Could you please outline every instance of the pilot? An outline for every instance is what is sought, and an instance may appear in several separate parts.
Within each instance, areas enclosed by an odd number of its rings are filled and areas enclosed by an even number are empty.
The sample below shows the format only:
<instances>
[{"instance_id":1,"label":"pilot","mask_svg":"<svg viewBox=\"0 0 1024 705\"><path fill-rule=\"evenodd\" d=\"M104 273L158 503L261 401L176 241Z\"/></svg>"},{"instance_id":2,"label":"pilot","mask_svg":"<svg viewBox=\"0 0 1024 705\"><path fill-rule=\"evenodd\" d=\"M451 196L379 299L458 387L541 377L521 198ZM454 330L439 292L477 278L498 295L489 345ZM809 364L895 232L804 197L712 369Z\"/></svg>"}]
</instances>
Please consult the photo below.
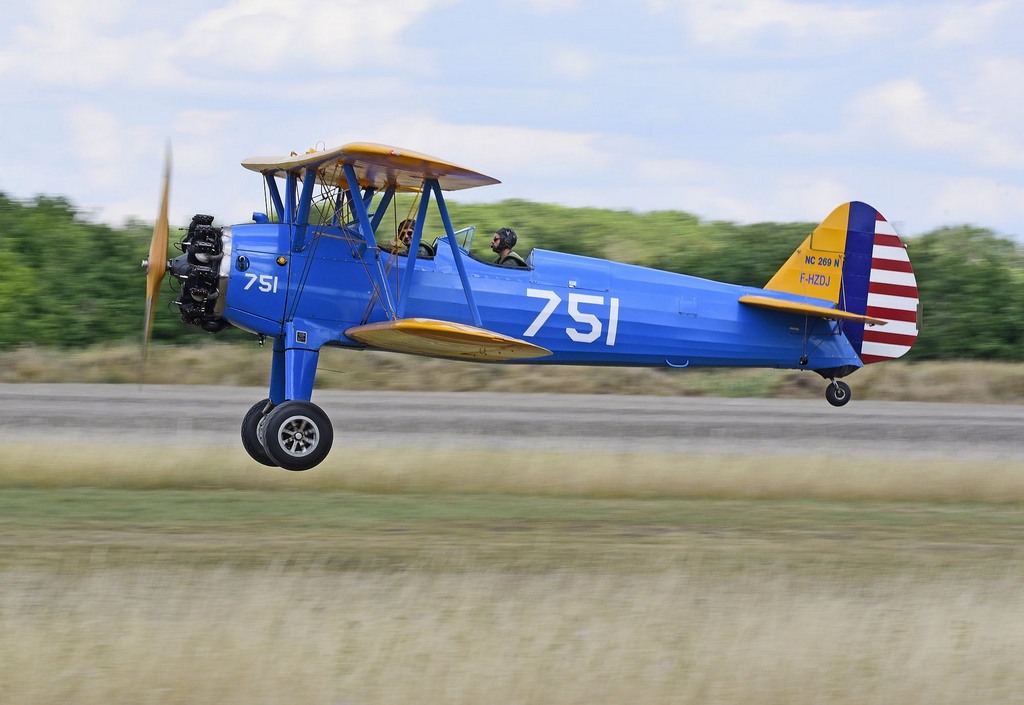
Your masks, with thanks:
<instances>
[{"instance_id":1,"label":"pilot","mask_svg":"<svg viewBox=\"0 0 1024 705\"><path fill-rule=\"evenodd\" d=\"M507 227L498 230L494 235L491 242L491 248L498 256L494 263L500 266L516 268L528 268L528 265L522 257L512 250L517 241L517 236L514 230Z\"/></svg>"}]
</instances>

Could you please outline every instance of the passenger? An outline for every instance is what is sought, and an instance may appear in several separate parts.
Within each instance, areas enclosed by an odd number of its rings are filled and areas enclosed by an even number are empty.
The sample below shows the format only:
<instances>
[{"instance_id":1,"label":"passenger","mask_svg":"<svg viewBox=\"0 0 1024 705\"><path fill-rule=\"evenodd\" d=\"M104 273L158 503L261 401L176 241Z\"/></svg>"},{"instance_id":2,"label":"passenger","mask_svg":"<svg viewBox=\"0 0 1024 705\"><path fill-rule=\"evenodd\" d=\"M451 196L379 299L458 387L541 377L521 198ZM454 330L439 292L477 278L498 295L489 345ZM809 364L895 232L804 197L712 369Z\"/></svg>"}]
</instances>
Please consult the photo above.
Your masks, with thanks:
<instances>
[{"instance_id":1,"label":"passenger","mask_svg":"<svg viewBox=\"0 0 1024 705\"><path fill-rule=\"evenodd\" d=\"M387 251L398 254L407 255L409 251L413 237L415 225L415 219L405 219L399 225L396 240L390 241L383 246ZM433 257L434 253L431 247L425 243L421 241L418 248L417 257Z\"/></svg>"},{"instance_id":2,"label":"passenger","mask_svg":"<svg viewBox=\"0 0 1024 705\"><path fill-rule=\"evenodd\" d=\"M498 256L494 264L501 266L515 268L528 268L527 264L521 256L514 252L512 248L516 245L517 237L515 230L505 227L498 230L492 239L491 248Z\"/></svg>"}]
</instances>

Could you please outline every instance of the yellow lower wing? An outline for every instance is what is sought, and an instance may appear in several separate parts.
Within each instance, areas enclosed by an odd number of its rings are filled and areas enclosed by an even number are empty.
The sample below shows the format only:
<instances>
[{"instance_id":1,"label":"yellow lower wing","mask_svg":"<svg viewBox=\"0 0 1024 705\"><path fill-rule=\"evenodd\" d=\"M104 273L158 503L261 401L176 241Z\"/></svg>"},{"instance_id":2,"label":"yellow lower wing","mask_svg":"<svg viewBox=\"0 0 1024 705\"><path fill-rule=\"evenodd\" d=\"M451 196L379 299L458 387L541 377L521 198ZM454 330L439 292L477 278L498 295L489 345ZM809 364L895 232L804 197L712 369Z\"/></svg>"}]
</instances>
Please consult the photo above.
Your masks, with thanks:
<instances>
[{"instance_id":1,"label":"yellow lower wing","mask_svg":"<svg viewBox=\"0 0 1024 705\"><path fill-rule=\"evenodd\" d=\"M406 318L396 320L357 326L345 331L348 337L373 347L391 351L435 357L494 361L541 357L552 354L547 349L519 339L476 327L452 322L421 318Z\"/></svg>"},{"instance_id":2,"label":"yellow lower wing","mask_svg":"<svg viewBox=\"0 0 1024 705\"><path fill-rule=\"evenodd\" d=\"M886 320L817 305L796 302L768 297L747 294L739 298L740 303L773 310L830 319L859 321L869 325L885 325Z\"/></svg>"}]
</instances>

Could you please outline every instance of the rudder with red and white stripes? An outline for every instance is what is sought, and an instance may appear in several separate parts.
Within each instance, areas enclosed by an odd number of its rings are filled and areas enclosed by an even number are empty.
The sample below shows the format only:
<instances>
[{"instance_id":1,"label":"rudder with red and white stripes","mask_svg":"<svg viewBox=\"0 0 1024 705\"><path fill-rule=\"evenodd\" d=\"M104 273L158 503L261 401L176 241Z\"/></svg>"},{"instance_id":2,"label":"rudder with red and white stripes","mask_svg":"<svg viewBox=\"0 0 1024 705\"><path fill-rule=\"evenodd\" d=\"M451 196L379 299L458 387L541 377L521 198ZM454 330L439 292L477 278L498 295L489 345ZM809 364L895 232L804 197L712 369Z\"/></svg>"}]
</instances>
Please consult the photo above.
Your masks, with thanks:
<instances>
[{"instance_id":1,"label":"rudder with red and white stripes","mask_svg":"<svg viewBox=\"0 0 1024 705\"><path fill-rule=\"evenodd\" d=\"M905 245L889 222L875 208L860 202L851 202L844 261L840 308L887 321L884 325L865 326L859 323L844 323L844 332L865 364L897 359L907 353L913 345L919 332L919 298L916 280Z\"/></svg>"}]
</instances>

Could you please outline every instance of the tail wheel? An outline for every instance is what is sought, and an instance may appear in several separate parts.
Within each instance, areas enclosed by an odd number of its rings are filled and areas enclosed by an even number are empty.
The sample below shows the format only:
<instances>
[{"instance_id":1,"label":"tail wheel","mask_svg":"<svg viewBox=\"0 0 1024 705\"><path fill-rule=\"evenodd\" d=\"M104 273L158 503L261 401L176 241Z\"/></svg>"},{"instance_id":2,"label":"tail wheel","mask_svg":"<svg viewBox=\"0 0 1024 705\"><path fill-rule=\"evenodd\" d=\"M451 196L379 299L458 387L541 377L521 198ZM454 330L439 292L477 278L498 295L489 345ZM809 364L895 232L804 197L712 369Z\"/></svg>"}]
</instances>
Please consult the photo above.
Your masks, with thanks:
<instances>
[{"instance_id":1,"label":"tail wheel","mask_svg":"<svg viewBox=\"0 0 1024 705\"><path fill-rule=\"evenodd\" d=\"M310 402L294 400L285 402L273 409L266 418L263 428L263 446L269 458L282 468L293 471L306 471L322 462L329 452L333 443L333 430L329 419L320 408Z\"/></svg>"},{"instance_id":2,"label":"tail wheel","mask_svg":"<svg viewBox=\"0 0 1024 705\"><path fill-rule=\"evenodd\" d=\"M241 427L241 438L244 449L254 460L266 466L277 467L278 465L268 454L264 445L266 419L273 407L269 399L265 399L252 406L244 416Z\"/></svg>"},{"instance_id":3,"label":"tail wheel","mask_svg":"<svg viewBox=\"0 0 1024 705\"><path fill-rule=\"evenodd\" d=\"M847 404L851 398L851 390L848 384L838 380L833 380L826 388L825 395L828 402L832 405L838 407Z\"/></svg>"}]
</instances>

